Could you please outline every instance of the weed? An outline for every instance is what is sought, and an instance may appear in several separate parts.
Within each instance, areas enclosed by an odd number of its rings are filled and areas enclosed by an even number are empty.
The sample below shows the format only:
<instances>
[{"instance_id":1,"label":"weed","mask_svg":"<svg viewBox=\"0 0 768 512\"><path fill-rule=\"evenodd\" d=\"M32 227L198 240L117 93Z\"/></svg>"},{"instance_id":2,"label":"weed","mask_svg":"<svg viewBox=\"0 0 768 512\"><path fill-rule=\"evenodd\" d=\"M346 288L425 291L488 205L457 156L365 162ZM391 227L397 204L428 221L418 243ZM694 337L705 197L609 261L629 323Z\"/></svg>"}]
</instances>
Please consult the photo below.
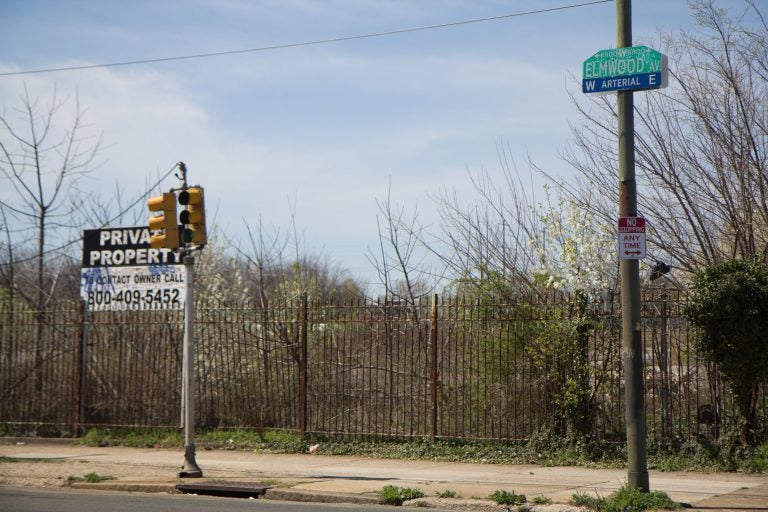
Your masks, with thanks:
<instances>
[{"instance_id":1,"label":"weed","mask_svg":"<svg viewBox=\"0 0 768 512\"><path fill-rule=\"evenodd\" d=\"M371 437L351 437L339 438L311 435L302 440L296 432L289 430L217 429L203 429L197 436L198 444L207 448L245 450L252 450L259 453L306 453L310 445L321 443L323 454L363 456L391 459L414 460L455 461L500 464L514 464L533 463L545 466L577 465L588 467L623 467L626 463L626 444L606 441L576 439L547 430L536 432L525 442L482 442L439 440L433 443L426 439L413 440L405 442ZM649 439L648 468L662 470L725 471L768 472L768 443L753 449L738 445L738 439L729 444L716 445L700 440L689 441L673 440L670 446L654 443ZM184 442L179 431L164 429L136 429L111 427L90 429L79 441L84 445L95 446L182 447Z\"/></svg>"},{"instance_id":2,"label":"weed","mask_svg":"<svg viewBox=\"0 0 768 512\"><path fill-rule=\"evenodd\" d=\"M93 472L85 475L85 480L90 483L96 483L104 481L112 480L116 480L116 477L109 475L100 475Z\"/></svg>"},{"instance_id":3,"label":"weed","mask_svg":"<svg viewBox=\"0 0 768 512\"><path fill-rule=\"evenodd\" d=\"M446 490L442 491L438 491L437 493L437 497L440 498L454 498L457 496L456 492L455 492L451 490Z\"/></svg>"},{"instance_id":4,"label":"weed","mask_svg":"<svg viewBox=\"0 0 768 512\"><path fill-rule=\"evenodd\" d=\"M748 455L745 458L744 464L741 464L744 470L751 473L756 472L762 473L768 471L768 442L765 442L756 448Z\"/></svg>"},{"instance_id":5,"label":"weed","mask_svg":"<svg viewBox=\"0 0 768 512\"><path fill-rule=\"evenodd\" d=\"M81 443L87 446L109 446L108 435L108 431L104 431L100 429L97 429L89 429L84 436L81 437Z\"/></svg>"},{"instance_id":6,"label":"weed","mask_svg":"<svg viewBox=\"0 0 768 512\"><path fill-rule=\"evenodd\" d=\"M98 483L104 481L112 480L116 480L116 477L109 475L100 475L96 473L92 472L87 474L83 477L73 476L68 476L67 479L68 482L75 482L84 481L90 483Z\"/></svg>"},{"instance_id":7,"label":"weed","mask_svg":"<svg viewBox=\"0 0 768 512\"><path fill-rule=\"evenodd\" d=\"M532 503L534 505L547 505L552 504L552 499L543 495L540 495L533 498Z\"/></svg>"},{"instance_id":8,"label":"weed","mask_svg":"<svg viewBox=\"0 0 768 512\"><path fill-rule=\"evenodd\" d=\"M672 501L666 493L660 491L648 492L643 492L639 489L635 487L625 485L609 496L606 500L605 512L641 512L647 510L676 510L683 507L679 504Z\"/></svg>"},{"instance_id":9,"label":"weed","mask_svg":"<svg viewBox=\"0 0 768 512\"><path fill-rule=\"evenodd\" d=\"M511 492L504 490L497 490L488 497L500 505L521 505L526 503L527 499L525 495L521 494L517 494L513 491Z\"/></svg>"},{"instance_id":10,"label":"weed","mask_svg":"<svg viewBox=\"0 0 768 512\"><path fill-rule=\"evenodd\" d=\"M593 497L580 491L571 496L569 503L575 506L588 508L592 510L600 511L604 509L605 500L600 497Z\"/></svg>"},{"instance_id":11,"label":"weed","mask_svg":"<svg viewBox=\"0 0 768 512\"><path fill-rule=\"evenodd\" d=\"M0 463L58 463L63 461L59 459L37 458L21 458L4 456L0 456Z\"/></svg>"},{"instance_id":12,"label":"weed","mask_svg":"<svg viewBox=\"0 0 768 512\"><path fill-rule=\"evenodd\" d=\"M383 503L397 506L402 505L404 501L412 500L418 498L425 497L425 494L420 489L410 488L403 488L391 485L388 485L384 487L377 493Z\"/></svg>"},{"instance_id":13,"label":"weed","mask_svg":"<svg viewBox=\"0 0 768 512\"><path fill-rule=\"evenodd\" d=\"M660 491L644 492L635 487L625 485L606 498L589 496L583 493L573 494L570 501L572 505L585 507L600 512L640 512L648 510L677 510L683 507L679 504L672 501L666 493Z\"/></svg>"}]
</instances>

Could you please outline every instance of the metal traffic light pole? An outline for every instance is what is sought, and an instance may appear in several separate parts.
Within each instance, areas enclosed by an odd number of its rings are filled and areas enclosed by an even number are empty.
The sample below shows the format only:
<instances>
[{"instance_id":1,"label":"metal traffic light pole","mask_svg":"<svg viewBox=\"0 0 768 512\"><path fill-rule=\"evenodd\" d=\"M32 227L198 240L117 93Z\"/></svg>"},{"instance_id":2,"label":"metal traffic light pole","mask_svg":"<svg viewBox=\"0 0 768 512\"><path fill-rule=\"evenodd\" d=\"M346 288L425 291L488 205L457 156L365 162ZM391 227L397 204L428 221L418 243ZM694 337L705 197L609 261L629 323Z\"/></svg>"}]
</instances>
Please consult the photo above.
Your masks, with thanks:
<instances>
[{"instance_id":1,"label":"metal traffic light pole","mask_svg":"<svg viewBox=\"0 0 768 512\"><path fill-rule=\"evenodd\" d=\"M622 345L624 353L626 427L628 458L628 485L649 492L649 477L647 468L646 441L646 427L643 378L643 353L640 326L640 302L639 259L620 259L622 327ZM637 188L635 176L635 136L634 131L633 92L629 90L620 90L617 94L618 133L619 195L619 217L637 217ZM631 0L617 0L617 48L632 47L631 14Z\"/></svg>"},{"instance_id":2,"label":"metal traffic light pole","mask_svg":"<svg viewBox=\"0 0 768 512\"><path fill-rule=\"evenodd\" d=\"M185 283L186 287L185 296L184 319L183 356L183 392L184 404L183 408L185 453L184 454L184 465L179 473L179 477L203 477L202 471L196 462L194 400L194 353L195 349L194 332L194 307L193 284L194 274L193 270L194 264L194 256L183 247L180 251L185 269Z\"/></svg>"},{"instance_id":3,"label":"metal traffic light pole","mask_svg":"<svg viewBox=\"0 0 768 512\"><path fill-rule=\"evenodd\" d=\"M185 443L184 463L178 477L198 478L203 476L203 472L196 462L194 400L194 355L195 349L194 326L194 296L193 292L194 286L194 257L191 250L187 248L185 243L178 249L185 268L185 290L182 382L184 443ZM181 174L182 186L183 191L187 188L186 167L183 162L178 163Z\"/></svg>"}]
</instances>

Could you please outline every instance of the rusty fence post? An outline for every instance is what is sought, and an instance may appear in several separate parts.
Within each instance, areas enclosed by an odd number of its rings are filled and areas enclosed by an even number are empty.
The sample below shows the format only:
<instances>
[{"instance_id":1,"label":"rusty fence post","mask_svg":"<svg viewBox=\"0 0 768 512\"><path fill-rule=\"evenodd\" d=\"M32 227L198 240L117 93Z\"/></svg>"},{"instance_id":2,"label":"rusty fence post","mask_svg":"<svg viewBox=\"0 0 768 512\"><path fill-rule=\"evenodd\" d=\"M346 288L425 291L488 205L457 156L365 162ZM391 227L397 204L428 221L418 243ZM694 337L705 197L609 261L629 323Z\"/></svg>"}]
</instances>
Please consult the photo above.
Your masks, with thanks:
<instances>
[{"instance_id":1,"label":"rusty fence post","mask_svg":"<svg viewBox=\"0 0 768 512\"><path fill-rule=\"evenodd\" d=\"M299 432L301 440L304 440L306 432L307 412L307 369L308 363L307 359L308 319L308 301L307 292L301 294L300 309L300 349L299 372Z\"/></svg>"},{"instance_id":2,"label":"rusty fence post","mask_svg":"<svg viewBox=\"0 0 768 512\"><path fill-rule=\"evenodd\" d=\"M432 311L430 328L431 364L431 440L434 444L437 436L438 426L438 395L437 391L438 379L438 309L438 295L434 294L432 300Z\"/></svg>"},{"instance_id":3,"label":"rusty fence post","mask_svg":"<svg viewBox=\"0 0 768 512\"><path fill-rule=\"evenodd\" d=\"M77 386L75 402L75 422L73 430L76 435L81 434L82 425L85 423L85 416L87 384L86 374L87 370L87 358L88 334L89 322L87 301L80 301L78 304L78 317L80 329L78 353L77 358Z\"/></svg>"}]
</instances>

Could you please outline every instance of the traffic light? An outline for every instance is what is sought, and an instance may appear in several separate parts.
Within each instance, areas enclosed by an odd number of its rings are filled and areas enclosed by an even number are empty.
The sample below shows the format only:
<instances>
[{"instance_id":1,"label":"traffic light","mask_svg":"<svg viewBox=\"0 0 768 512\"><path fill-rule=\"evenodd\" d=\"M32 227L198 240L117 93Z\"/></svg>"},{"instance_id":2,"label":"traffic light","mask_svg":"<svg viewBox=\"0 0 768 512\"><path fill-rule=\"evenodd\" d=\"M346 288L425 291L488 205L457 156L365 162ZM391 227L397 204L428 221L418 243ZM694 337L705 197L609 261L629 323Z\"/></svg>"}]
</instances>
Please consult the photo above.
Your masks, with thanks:
<instances>
[{"instance_id":1,"label":"traffic light","mask_svg":"<svg viewBox=\"0 0 768 512\"><path fill-rule=\"evenodd\" d=\"M164 248L175 250L179 248L179 238L178 227L176 221L176 195L172 192L167 192L162 195L149 198L147 203L150 212L160 212L160 215L151 216L148 222L150 233L156 232L150 236L150 247L155 249Z\"/></svg>"},{"instance_id":2,"label":"traffic light","mask_svg":"<svg viewBox=\"0 0 768 512\"><path fill-rule=\"evenodd\" d=\"M207 238L205 219L204 192L202 187L191 187L183 190L179 194L178 202L186 208L179 215L180 223L184 225L181 238L182 242L187 243L192 243L199 246L205 245Z\"/></svg>"}]
</instances>

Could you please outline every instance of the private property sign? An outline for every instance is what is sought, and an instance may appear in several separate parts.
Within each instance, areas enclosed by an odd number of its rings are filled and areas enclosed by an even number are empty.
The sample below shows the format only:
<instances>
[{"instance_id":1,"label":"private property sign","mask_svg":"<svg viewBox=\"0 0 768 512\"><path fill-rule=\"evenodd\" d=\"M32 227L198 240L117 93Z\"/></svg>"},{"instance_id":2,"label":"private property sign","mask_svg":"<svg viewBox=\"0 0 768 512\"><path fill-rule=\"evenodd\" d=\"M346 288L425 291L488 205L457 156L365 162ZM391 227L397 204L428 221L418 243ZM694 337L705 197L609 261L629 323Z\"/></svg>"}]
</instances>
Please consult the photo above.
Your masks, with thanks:
<instances>
[{"instance_id":1,"label":"private property sign","mask_svg":"<svg viewBox=\"0 0 768 512\"><path fill-rule=\"evenodd\" d=\"M622 48L602 50L596 53L583 63L583 72L582 89L584 93L605 93L615 91L659 89L667 86L667 60L666 56L657 51L645 46L635 46Z\"/></svg>"},{"instance_id":2,"label":"private property sign","mask_svg":"<svg viewBox=\"0 0 768 512\"><path fill-rule=\"evenodd\" d=\"M646 255L646 225L645 218L639 217L620 217L618 221L618 246L620 258L625 260L632 259L643 259Z\"/></svg>"},{"instance_id":3,"label":"private property sign","mask_svg":"<svg viewBox=\"0 0 768 512\"><path fill-rule=\"evenodd\" d=\"M149 245L150 231L145 227L113 228L83 231L83 256L81 272L81 299L86 301L90 310L137 310L182 309L184 298L184 268L175 252L168 249L152 249Z\"/></svg>"}]
</instances>

